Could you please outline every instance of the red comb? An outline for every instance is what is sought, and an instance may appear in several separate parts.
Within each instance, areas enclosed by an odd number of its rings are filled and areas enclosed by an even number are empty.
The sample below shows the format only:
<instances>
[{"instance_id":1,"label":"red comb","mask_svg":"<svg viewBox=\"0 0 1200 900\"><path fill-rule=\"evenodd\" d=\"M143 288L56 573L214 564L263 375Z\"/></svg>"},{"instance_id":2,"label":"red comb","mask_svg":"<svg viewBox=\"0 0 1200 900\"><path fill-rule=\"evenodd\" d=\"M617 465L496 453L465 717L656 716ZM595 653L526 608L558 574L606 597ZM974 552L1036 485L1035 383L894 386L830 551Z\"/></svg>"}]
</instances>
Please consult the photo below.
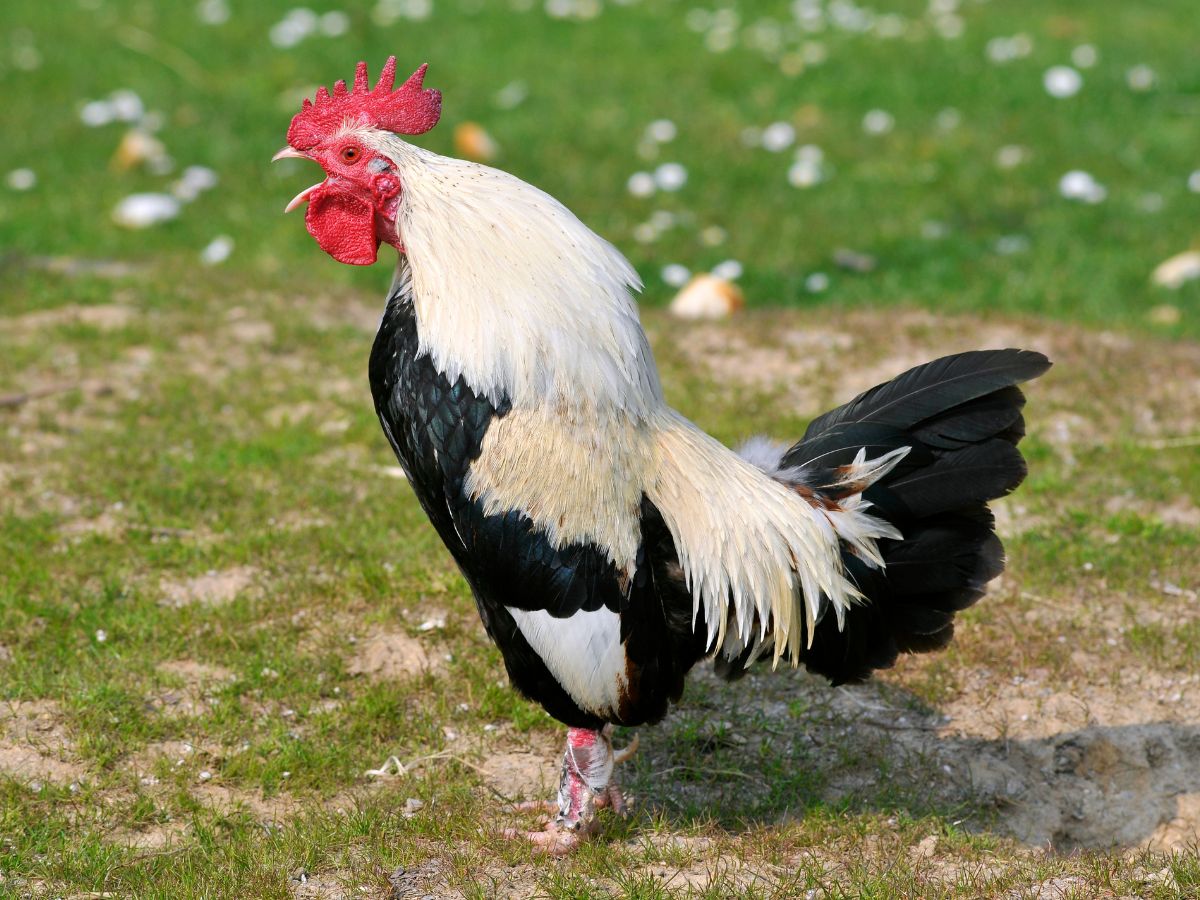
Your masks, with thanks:
<instances>
[{"instance_id":1,"label":"red comb","mask_svg":"<svg viewBox=\"0 0 1200 900\"><path fill-rule=\"evenodd\" d=\"M396 56L389 56L374 90L369 88L366 62L358 62L353 89L349 91L344 80L336 81L332 94L323 86L318 89L315 101L304 99L302 111L293 118L287 134L288 143L296 150L309 150L346 124L370 126L400 134L417 135L432 129L439 121L441 110L441 92L423 88L422 84L428 64L423 65L395 91Z\"/></svg>"}]
</instances>

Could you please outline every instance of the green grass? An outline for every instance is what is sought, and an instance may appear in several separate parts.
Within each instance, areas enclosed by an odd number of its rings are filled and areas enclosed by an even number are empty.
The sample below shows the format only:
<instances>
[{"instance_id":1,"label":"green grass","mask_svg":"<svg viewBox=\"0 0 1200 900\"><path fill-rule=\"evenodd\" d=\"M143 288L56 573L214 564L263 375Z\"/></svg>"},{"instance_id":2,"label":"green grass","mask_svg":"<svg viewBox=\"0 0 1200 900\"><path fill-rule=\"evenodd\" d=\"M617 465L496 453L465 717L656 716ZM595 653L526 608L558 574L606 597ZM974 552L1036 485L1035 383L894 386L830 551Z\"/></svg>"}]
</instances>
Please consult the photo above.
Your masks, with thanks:
<instances>
[{"instance_id":1,"label":"green grass","mask_svg":"<svg viewBox=\"0 0 1200 900\"><path fill-rule=\"evenodd\" d=\"M384 275L341 268L315 250L298 219L279 216L283 203L317 174L301 163L267 164L304 92L349 74L360 57L377 69L387 53L398 53L404 66L431 61L430 83L445 90L445 121L419 143L449 153L453 126L468 119L484 123L504 150L498 164L552 192L628 253L647 277L652 305L669 296L657 273L669 261L700 269L732 256L746 266L744 285L752 305L921 303L939 309L1019 311L1196 336L1198 285L1176 295L1149 285L1152 267L1193 244L1200 199L1185 183L1198 168L1194 126L1200 109L1200 64L1186 30L1191 0L1153 3L963 3L961 38L940 38L922 0L889 3L878 11L899 14L908 24L905 38L887 39L832 29L813 34L785 28L778 51L760 51L748 35L757 25L790 22L785 0L741 4L741 38L726 52L712 53L684 21L690 5L656 0L606 8L594 21L553 20L539 10L515 14L506 2L441 0L429 20L376 25L367 4L352 5L345 36L309 38L293 49L277 49L265 38L291 2L266 2L243 7L224 26L202 26L188 4L86 3L66 17L52 4L9 2L0 16L13 46L31 40L42 60L34 72L0 63L6 107L5 165L33 167L39 186L26 194L0 190L0 245L18 254L59 254L147 261L178 274L190 270L200 249L221 232L237 241L230 267L263 284L349 283L377 287ZM110 209L129 192L166 189L172 178L139 172L116 175L107 168L123 126L86 128L76 113L84 101L130 87L166 119L160 136L179 165L207 164L222 180L166 227L131 234L109 224ZM790 155L745 147L740 134L775 121L793 122L803 143L820 145L833 174L809 191L787 186ZM1078 96L1056 100L1043 90L1042 73L1086 42L1100 51ZM691 175L683 191L637 200L624 189L629 175L665 160L683 162ZM1057 180L1073 168L1087 170L1109 189L1106 202L1092 207L1059 197ZM636 152L647 123L662 116L676 122L680 135L652 161ZM1032 39L1031 55L999 66L986 57L988 40L1019 33ZM633 240L634 227L659 209L676 214L681 222L648 246ZM872 253L880 265L866 276L836 271L831 257L840 246ZM891 113L896 128L886 135L864 135L862 119L873 108ZM527 85L528 97L513 110L497 109L495 94L513 81ZM1006 144L1028 148L1029 160L1011 171L997 168L995 154ZM1135 65L1150 65L1158 79L1148 92L1131 91L1125 73ZM1175 302L1183 313L1176 326L1147 322L1150 307ZM814 270L833 273L830 291L813 296L803 282ZM996 241L1011 234L1028 238L1028 249L1010 256L996 252ZM698 236L710 224L727 230L727 244L708 248ZM792 60L817 46L826 59L795 74ZM957 110L958 127L939 127L939 113ZM1162 209L1146 212L1146 196L1157 195Z\"/></svg>"},{"instance_id":2,"label":"green grass","mask_svg":"<svg viewBox=\"0 0 1200 900\"><path fill-rule=\"evenodd\" d=\"M5 388L35 387L43 377L81 386L8 409L0 449L6 493L0 527L0 626L4 701L49 706L53 726L40 751L75 767L60 777L0 777L5 843L0 843L0 868L16 892L109 891L143 897L286 897L299 871L383 897L402 866L417 885L450 885L470 896L490 896L509 880L513 896L787 896L816 888L831 896L979 896L1070 876L1137 896L1174 896L1176 882L1144 880L1173 865L1179 885L1195 875L1189 857L1037 854L1008 838L1005 806L942 775L945 756L862 723L861 715L933 722L944 708L995 704L1008 683L980 671L1049 672L1065 690L1101 689L1118 669L1181 678L1193 670L1197 628L1186 598L1161 593L1153 584L1197 585L1197 531L1159 519L1157 509L1200 486L1200 467L1188 447L1149 453L1136 411L1194 416L1195 405L1170 407L1175 375L1194 347L1142 337L1111 365L1144 368L1119 394L1103 394L1108 371L1085 365L1094 333L1023 322L1029 342L1055 353L1060 367L1031 393L1029 455L1034 472L1019 496L1029 524L1009 541L1010 575L986 602L966 614L955 645L939 657L910 660L855 701L808 678L762 673L731 687L698 676L678 713L652 730L624 778L644 801L632 821L608 820L603 839L565 863L532 864L526 849L491 837L496 796L484 774L491 753L523 748L551 760L559 728L511 691L467 591L404 484L384 472L390 461L366 397L362 368L375 299L340 287L293 294L246 290L228 269L178 287L174 306L161 303L166 286L154 273L110 287L135 314L117 327L13 316L0 344L6 358L30 357ZM812 412L775 391L720 383L686 348L703 332L648 315L671 400L727 441L758 429L791 435ZM898 348L968 340L1003 321L948 320L932 332L924 318L807 313L755 315L721 332L732 347L783 347L794 332L848 327L863 338L821 365L871 366L886 356L877 337L887 333ZM372 680L349 671L362 641L379 632L407 634L440 661L436 674ZM225 603L162 604L174 584L246 566L254 578ZM15 269L18 296L69 299L98 290L88 280ZM407 761L433 756L406 778L375 785L361 774L394 754ZM1062 443L1053 423L1069 410L1088 417L1097 434ZM933 833L938 847L923 864L911 848ZM996 698L978 698L963 677L984 678ZM0 754L15 725L0 703ZM424 633L416 626L438 610L447 626ZM53 370L33 358L38 346L56 348ZM988 747L942 742L967 759ZM1078 646L1098 655L1091 664L1070 655ZM182 659L212 674L169 667ZM425 805L406 817L408 797Z\"/></svg>"},{"instance_id":3,"label":"green grass","mask_svg":"<svg viewBox=\"0 0 1200 900\"><path fill-rule=\"evenodd\" d=\"M1200 67L1187 31L1190 3L964 3L960 40L936 36L920 2L894 4L914 36L893 41L835 30L787 41L785 57L819 41L828 59L793 75L746 44L715 54L683 23L691 3L608 4L593 22L559 21L503 3L437 1L430 21L372 25L367 5L349 9L350 33L276 50L265 34L291 4L238 5L223 27L199 25L190 4L6 4L0 14L0 71L8 128L0 171L33 167L40 182L27 194L0 187L0 396L36 394L0 408L0 896L277 897L423 896L452 890L468 897L955 897L1047 895L1055 878L1082 896L1186 897L1200 889L1196 852L1113 851L1096 840L1061 854L1012 838L1021 803L962 775L968 761L1007 759L1041 790L1040 753L1065 738L1121 742L1127 726L1070 721L1043 738L1018 721L984 722L1035 680L1053 694L1125 705L1184 750L1195 743L1193 676L1200 640L1194 593L1200 585L1196 284L1172 295L1148 284L1153 265L1193 243L1200 196L1191 192ZM1010 505L1009 574L963 621L948 653L906 662L863 691L831 691L805 675L757 673L731 687L700 674L676 714L651 730L623 778L643 802L572 859L550 864L495 836L498 782L483 771L494 753L555 754L559 727L511 691L467 590L391 460L369 403L364 364L388 273L335 266L280 207L316 173L268 163L303 90L348 74L360 56L377 67L387 53L432 62L430 83L446 91L446 123L420 143L448 153L455 122L482 121L504 149L498 164L553 192L629 254L647 278L647 319L671 402L726 442L761 430L788 438L827 405L847 399L856 373L999 339L1047 349L1059 365L1030 391L1027 483ZM77 107L126 86L167 117L160 135L178 165L211 165L222 181L166 226L135 234L109 225L111 207L132 191L166 189L173 177L108 169L122 126L84 128ZM653 309L670 295L657 272L670 261L701 269L728 257L743 261L751 314L730 325L681 327ZM743 146L743 129L786 119L825 151L832 177L807 191L786 185L791 156ZM436 671L391 679L351 673L367 639L381 633L421 642ZM1042 72L1087 41L1101 52L1078 97L1055 101L1041 87ZM687 165L690 181L680 193L637 200L624 187L629 174L670 159ZM198 578L245 571L249 578L220 603L170 601ZM1110 189L1103 205L1078 205L1057 195L1058 177L1081 167ZM1001 68L986 60L988 39L1026 32L1034 52ZM50 271L44 256L131 264L115 277ZM672 118L680 135L648 161L636 149L647 122ZM682 223L645 245L633 233L656 209L674 212ZM876 255L874 272L843 273L831 261L840 246ZM237 243L223 267L202 268L198 250L222 232ZM1200 786L1163 784L1151 773L1136 795L1160 803ZM971 721L968 735L925 742L946 710ZM408 776L379 782L362 775L392 755L415 765ZM788 3L741 3L744 23L786 18ZM744 379L767 359L805 363L816 368L782 369L774 385ZM860 122L875 107L895 116L894 132L869 137ZM1124 72L1139 63L1158 72L1154 90L1131 92ZM529 86L523 104L501 112L494 94L516 79ZM993 156L1010 143L1033 151L1025 165L1001 171ZM12 771L12 749L34 749L47 774ZM1177 325L1155 324L1146 312L1168 302L1181 312ZM31 40L42 60L32 72L12 62ZM1026 252L998 255L997 238L1025 235ZM806 291L806 275L831 272L827 293ZM699 239L711 224L729 232L719 248ZM962 123L939 130L938 113L952 106ZM915 308L972 315L924 319Z\"/></svg>"}]
</instances>

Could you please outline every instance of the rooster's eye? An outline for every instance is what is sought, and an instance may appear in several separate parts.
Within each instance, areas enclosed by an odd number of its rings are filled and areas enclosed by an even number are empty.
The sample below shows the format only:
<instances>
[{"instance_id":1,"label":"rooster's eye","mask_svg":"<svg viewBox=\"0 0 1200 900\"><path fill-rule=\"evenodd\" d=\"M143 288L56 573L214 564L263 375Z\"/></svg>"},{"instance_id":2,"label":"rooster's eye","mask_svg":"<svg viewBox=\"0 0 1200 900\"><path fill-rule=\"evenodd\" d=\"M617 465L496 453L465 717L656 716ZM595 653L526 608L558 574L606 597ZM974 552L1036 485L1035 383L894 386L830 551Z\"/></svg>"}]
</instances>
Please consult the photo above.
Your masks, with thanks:
<instances>
[{"instance_id":1,"label":"rooster's eye","mask_svg":"<svg viewBox=\"0 0 1200 900\"><path fill-rule=\"evenodd\" d=\"M354 163L359 159L361 152L357 147L349 146L341 151L342 160L348 163Z\"/></svg>"}]
</instances>

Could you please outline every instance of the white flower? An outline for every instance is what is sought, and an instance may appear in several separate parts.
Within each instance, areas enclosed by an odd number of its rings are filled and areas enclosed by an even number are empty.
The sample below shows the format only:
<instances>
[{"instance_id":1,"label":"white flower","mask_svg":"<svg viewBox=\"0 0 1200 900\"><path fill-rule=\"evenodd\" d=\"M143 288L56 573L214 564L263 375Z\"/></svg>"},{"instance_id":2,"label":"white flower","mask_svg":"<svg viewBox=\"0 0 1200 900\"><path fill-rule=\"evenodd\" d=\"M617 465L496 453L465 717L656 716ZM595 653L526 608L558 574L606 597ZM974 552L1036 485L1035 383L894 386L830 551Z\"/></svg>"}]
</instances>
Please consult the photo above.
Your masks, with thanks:
<instances>
[{"instance_id":1,"label":"white flower","mask_svg":"<svg viewBox=\"0 0 1200 900\"><path fill-rule=\"evenodd\" d=\"M131 90L123 89L112 92L108 100L114 117L117 121L127 122L135 122L140 120L145 112L144 104L138 94Z\"/></svg>"},{"instance_id":2,"label":"white flower","mask_svg":"<svg viewBox=\"0 0 1200 900\"><path fill-rule=\"evenodd\" d=\"M762 147L769 151L777 153L785 150L793 144L796 138L795 128L789 122L779 121L768 125L763 131L761 137Z\"/></svg>"},{"instance_id":3,"label":"white flower","mask_svg":"<svg viewBox=\"0 0 1200 900\"><path fill-rule=\"evenodd\" d=\"M688 176L687 170L682 164L675 162L669 162L658 166L654 173L654 181L658 188L664 191L671 192L678 191L686 184Z\"/></svg>"},{"instance_id":4,"label":"white flower","mask_svg":"<svg viewBox=\"0 0 1200 900\"><path fill-rule=\"evenodd\" d=\"M662 269L661 276L664 282L668 285L675 288L680 288L690 280L691 274L690 270L685 266L678 264L668 264Z\"/></svg>"},{"instance_id":5,"label":"white flower","mask_svg":"<svg viewBox=\"0 0 1200 900\"><path fill-rule=\"evenodd\" d=\"M636 172L628 179L627 186L628 191L632 196L643 198L652 195L656 189L656 185L654 176L646 172Z\"/></svg>"},{"instance_id":6,"label":"white flower","mask_svg":"<svg viewBox=\"0 0 1200 900\"><path fill-rule=\"evenodd\" d=\"M1072 67L1060 65L1052 67L1045 72L1043 79L1044 88L1050 96L1058 98L1068 98L1077 94L1083 86L1083 79L1079 72Z\"/></svg>"},{"instance_id":7,"label":"white flower","mask_svg":"<svg viewBox=\"0 0 1200 900\"><path fill-rule=\"evenodd\" d=\"M894 117L885 110L874 109L867 112L862 121L862 127L865 132L872 135L883 135L893 130L895 123Z\"/></svg>"},{"instance_id":8,"label":"white flower","mask_svg":"<svg viewBox=\"0 0 1200 900\"><path fill-rule=\"evenodd\" d=\"M745 270L739 260L729 259L720 263L713 267L711 274L717 277L730 281L738 280Z\"/></svg>"},{"instance_id":9,"label":"white flower","mask_svg":"<svg viewBox=\"0 0 1200 900\"><path fill-rule=\"evenodd\" d=\"M205 166L194 165L186 167L181 177L172 187L173 194L184 202L190 202L195 199L203 192L213 188L219 183L219 177L215 171Z\"/></svg>"},{"instance_id":10,"label":"white flower","mask_svg":"<svg viewBox=\"0 0 1200 900\"><path fill-rule=\"evenodd\" d=\"M1096 46L1089 44L1083 44L1074 48L1071 55L1072 62L1077 67L1086 69L1095 66L1099 59L1099 55Z\"/></svg>"},{"instance_id":11,"label":"white flower","mask_svg":"<svg viewBox=\"0 0 1200 900\"><path fill-rule=\"evenodd\" d=\"M805 288L811 293L818 293L823 292L828 289L830 282L829 276L822 272L814 272L805 279Z\"/></svg>"},{"instance_id":12,"label":"white flower","mask_svg":"<svg viewBox=\"0 0 1200 900\"><path fill-rule=\"evenodd\" d=\"M208 25L216 26L226 23L230 17L230 10L226 0L202 0L196 6L196 14L200 21Z\"/></svg>"},{"instance_id":13,"label":"white flower","mask_svg":"<svg viewBox=\"0 0 1200 900\"><path fill-rule=\"evenodd\" d=\"M6 175L5 180L6 185L11 189L15 191L28 191L37 185L37 178L36 174L32 169L26 168L19 168L11 171Z\"/></svg>"},{"instance_id":14,"label":"white flower","mask_svg":"<svg viewBox=\"0 0 1200 900\"><path fill-rule=\"evenodd\" d=\"M126 197L119 202L112 214L113 221L120 226L132 229L142 229L166 222L177 217L182 209L178 199L170 195L158 193L136 193Z\"/></svg>"},{"instance_id":15,"label":"white flower","mask_svg":"<svg viewBox=\"0 0 1200 900\"><path fill-rule=\"evenodd\" d=\"M80 112L80 120L89 127L100 127L111 123L116 117L111 103L105 100L91 101L84 105Z\"/></svg>"},{"instance_id":16,"label":"white flower","mask_svg":"<svg viewBox=\"0 0 1200 900\"><path fill-rule=\"evenodd\" d=\"M234 245L232 238L226 235L219 235L210 242L201 252L201 261L206 265L217 265L227 260L233 251Z\"/></svg>"},{"instance_id":17,"label":"white flower","mask_svg":"<svg viewBox=\"0 0 1200 900\"><path fill-rule=\"evenodd\" d=\"M649 139L657 143L666 143L674 140L677 135L677 127L673 121L666 119L653 120L647 127L646 134Z\"/></svg>"},{"instance_id":18,"label":"white flower","mask_svg":"<svg viewBox=\"0 0 1200 900\"><path fill-rule=\"evenodd\" d=\"M1157 80L1156 72L1148 66L1143 64L1130 68L1126 74L1126 80L1129 87L1133 90L1139 92L1146 92L1153 88Z\"/></svg>"},{"instance_id":19,"label":"white flower","mask_svg":"<svg viewBox=\"0 0 1200 900\"><path fill-rule=\"evenodd\" d=\"M319 21L319 28L322 34L328 37L335 37L343 35L349 30L350 22L348 15L339 9L322 14Z\"/></svg>"},{"instance_id":20,"label":"white flower","mask_svg":"<svg viewBox=\"0 0 1200 900\"><path fill-rule=\"evenodd\" d=\"M820 162L806 157L799 157L788 170L788 180L791 185L798 188L809 188L823 181L823 170Z\"/></svg>"},{"instance_id":21,"label":"white flower","mask_svg":"<svg viewBox=\"0 0 1200 900\"><path fill-rule=\"evenodd\" d=\"M1065 198L1092 204L1102 203L1107 197L1107 189L1096 181L1089 173L1081 170L1074 170L1065 174L1059 181L1059 192Z\"/></svg>"},{"instance_id":22,"label":"white flower","mask_svg":"<svg viewBox=\"0 0 1200 900\"><path fill-rule=\"evenodd\" d=\"M995 156L995 164L1002 169L1013 169L1020 165L1028 159L1029 154L1025 147L1018 145L1005 145L998 149Z\"/></svg>"}]
</instances>

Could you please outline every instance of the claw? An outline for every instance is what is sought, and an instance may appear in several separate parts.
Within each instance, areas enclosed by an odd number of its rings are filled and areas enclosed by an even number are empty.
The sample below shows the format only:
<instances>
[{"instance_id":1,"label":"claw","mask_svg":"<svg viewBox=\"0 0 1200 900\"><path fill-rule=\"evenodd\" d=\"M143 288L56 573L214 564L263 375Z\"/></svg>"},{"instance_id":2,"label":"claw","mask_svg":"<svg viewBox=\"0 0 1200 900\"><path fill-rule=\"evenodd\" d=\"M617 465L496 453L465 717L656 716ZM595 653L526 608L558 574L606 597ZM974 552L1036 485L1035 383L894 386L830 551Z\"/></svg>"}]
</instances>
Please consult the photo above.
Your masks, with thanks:
<instances>
[{"instance_id":1,"label":"claw","mask_svg":"<svg viewBox=\"0 0 1200 900\"><path fill-rule=\"evenodd\" d=\"M597 806L611 808L616 815L623 817L628 814L628 808L626 800L620 789L614 784L610 784L606 792L597 798Z\"/></svg>"},{"instance_id":2,"label":"claw","mask_svg":"<svg viewBox=\"0 0 1200 900\"><path fill-rule=\"evenodd\" d=\"M613 758L614 765L620 764L631 758L636 752L639 746L640 739L640 735L635 733L627 746L619 750L614 751Z\"/></svg>"}]
</instances>

